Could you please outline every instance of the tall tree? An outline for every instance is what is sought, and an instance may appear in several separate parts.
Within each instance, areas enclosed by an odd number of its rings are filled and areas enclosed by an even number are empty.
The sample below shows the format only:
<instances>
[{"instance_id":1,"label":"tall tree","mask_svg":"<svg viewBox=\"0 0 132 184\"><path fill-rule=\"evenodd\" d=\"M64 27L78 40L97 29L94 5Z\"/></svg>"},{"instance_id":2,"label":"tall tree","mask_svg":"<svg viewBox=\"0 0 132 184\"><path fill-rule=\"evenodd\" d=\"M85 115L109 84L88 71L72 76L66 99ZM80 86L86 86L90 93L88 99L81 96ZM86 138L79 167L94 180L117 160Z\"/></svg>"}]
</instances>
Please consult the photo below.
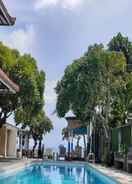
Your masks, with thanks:
<instances>
[{"instance_id":1,"label":"tall tree","mask_svg":"<svg viewBox=\"0 0 132 184\"><path fill-rule=\"evenodd\" d=\"M99 45L95 44L95 45L89 47L88 52L82 57L67 67L61 81L59 81L56 88L57 98L56 110L59 117L64 117L66 113L71 109L75 115L80 119L82 123L87 123L92 122L94 127L96 128L98 122L96 118L100 119L101 125L103 127L107 142L110 143L110 131L109 120L111 116L111 111L113 102L117 97L118 88L122 88L122 81L125 74L125 70L124 69L126 61L124 56L121 52L117 52L105 50L101 44Z\"/></svg>"},{"instance_id":2,"label":"tall tree","mask_svg":"<svg viewBox=\"0 0 132 184\"><path fill-rule=\"evenodd\" d=\"M34 141L33 152L33 154L37 145L37 142L39 142L38 150L38 154L40 158L42 155L42 144L43 136L47 134L45 133L49 133L53 128L52 122L50 120L45 114L43 111L41 111L37 114L38 115L32 118L29 128L30 126L30 133L32 136Z\"/></svg>"},{"instance_id":3,"label":"tall tree","mask_svg":"<svg viewBox=\"0 0 132 184\"><path fill-rule=\"evenodd\" d=\"M6 120L14 111L15 113L15 118L18 124L19 123L25 123L29 121L29 118L30 114L34 115L37 113L38 109L42 108L44 104L43 94L45 79L45 74L43 71L39 71L37 67L37 61L29 55L26 54L22 56L20 54L17 50L14 50L7 47L0 43L0 67L8 74L11 79L17 83L20 87L20 91L19 93L15 95L11 95L1 96L0 99L0 121L1 125L6 122Z\"/></svg>"}]
</instances>

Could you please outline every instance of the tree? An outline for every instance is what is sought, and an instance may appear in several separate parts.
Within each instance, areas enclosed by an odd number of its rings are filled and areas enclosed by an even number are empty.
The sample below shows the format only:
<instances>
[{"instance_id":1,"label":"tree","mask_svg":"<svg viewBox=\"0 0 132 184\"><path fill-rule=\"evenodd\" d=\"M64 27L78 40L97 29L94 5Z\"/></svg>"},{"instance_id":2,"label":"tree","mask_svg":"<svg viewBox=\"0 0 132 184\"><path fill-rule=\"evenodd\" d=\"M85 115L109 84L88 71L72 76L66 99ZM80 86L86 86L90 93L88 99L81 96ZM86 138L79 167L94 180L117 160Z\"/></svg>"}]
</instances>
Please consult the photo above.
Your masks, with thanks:
<instances>
[{"instance_id":1,"label":"tree","mask_svg":"<svg viewBox=\"0 0 132 184\"><path fill-rule=\"evenodd\" d=\"M37 66L37 61L31 55L27 54L21 55L17 50L11 49L1 43L0 44L0 68L2 68L13 81L17 83L20 87L20 92L16 94L10 95L12 94L0 96L0 123L1 127L5 122L6 124L6 119L13 113L14 113L16 125L20 124L22 125L22 129L26 128L27 126L30 128L30 132L33 138L35 143L33 148L33 152L37 145L37 141L39 141L39 152L41 156L41 151L43 135L50 131L53 127L52 123L49 118L45 115L45 113L43 109L44 104L44 100L45 78L45 72L43 71L39 71L38 67Z\"/></svg>"},{"instance_id":2,"label":"tree","mask_svg":"<svg viewBox=\"0 0 132 184\"><path fill-rule=\"evenodd\" d=\"M64 117L66 113L70 110L72 110L75 115L81 120L85 119L89 120L89 116L93 113L95 107L100 103L104 103L104 98L106 95L107 90L108 92L108 86L106 78L111 78L112 85L111 86L112 89L116 87L113 85L120 85L116 81L117 77L116 73L118 73L122 72L125 65L125 60L122 54L120 53L105 51L102 47L102 45L95 45L90 47L87 53L82 57L74 62L66 68L64 76L63 76L61 81L59 81L56 88L57 98L56 110L59 117ZM113 80L113 78L114 74L115 76ZM102 86L103 88L100 87Z\"/></svg>"},{"instance_id":3,"label":"tree","mask_svg":"<svg viewBox=\"0 0 132 184\"><path fill-rule=\"evenodd\" d=\"M44 101L43 97L45 80L45 73L42 71L39 72L38 68L37 67L35 59L33 58L29 55L24 55L18 61L18 65L16 66L16 76L15 73L15 72L13 72L15 76L16 78L16 82L19 78L18 84L20 85L21 89L20 93L19 94L21 100L20 103L19 108L17 108L15 112L16 120L17 124L23 124L24 126L30 121L30 117L33 116L35 116L43 106L44 105Z\"/></svg>"},{"instance_id":4,"label":"tree","mask_svg":"<svg viewBox=\"0 0 132 184\"><path fill-rule=\"evenodd\" d=\"M109 120L111 116L111 111L113 103L117 97L117 93L119 88L121 89L123 84L125 72L124 67L125 69L126 61L124 56L121 52L109 51L104 49L102 44L98 45L96 44L89 47L88 52L84 56L77 60L67 67L61 81L59 81L56 88L57 98L56 110L59 117L64 117L66 113L71 109L75 115L80 119L83 124L87 124L91 122L95 128L98 127L98 123L97 118L100 119L101 126L103 127L107 144L110 145L110 131ZM110 149L110 147L108 145L108 149ZM99 111L97 114L97 110Z\"/></svg>"},{"instance_id":5,"label":"tree","mask_svg":"<svg viewBox=\"0 0 132 184\"><path fill-rule=\"evenodd\" d=\"M63 140L67 140L68 142L69 138L69 130L66 126L66 128L63 128L62 131L62 138Z\"/></svg>"},{"instance_id":6,"label":"tree","mask_svg":"<svg viewBox=\"0 0 132 184\"><path fill-rule=\"evenodd\" d=\"M39 157L43 156L42 155L42 144L43 136L47 134L45 133L49 133L53 128L52 122L50 120L45 114L43 111L40 112L36 115L38 116L33 117L31 121L33 123L30 123L30 133L33 138L34 142L33 150L33 154L37 145L38 140L39 141L38 152Z\"/></svg>"},{"instance_id":7,"label":"tree","mask_svg":"<svg viewBox=\"0 0 132 184\"><path fill-rule=\"evenodd\" d=\"M0 43L0 67L8 74L10 78L20 86L20 92L15 95L5 95L0 97L0 121L1 125L6 122L6 120L14 111L15 113L15 117L17 124L22 123L25 127L25 123L28 123L30 115L31 113L33 117L41 107L42 108L44 104L43 94L45 79L45 74L43 71L39 71L37 67L37 61L29 55L26 54L22 56L20 54L17 50L14 50L7 47Z\"/></svg>"}]
</instances>

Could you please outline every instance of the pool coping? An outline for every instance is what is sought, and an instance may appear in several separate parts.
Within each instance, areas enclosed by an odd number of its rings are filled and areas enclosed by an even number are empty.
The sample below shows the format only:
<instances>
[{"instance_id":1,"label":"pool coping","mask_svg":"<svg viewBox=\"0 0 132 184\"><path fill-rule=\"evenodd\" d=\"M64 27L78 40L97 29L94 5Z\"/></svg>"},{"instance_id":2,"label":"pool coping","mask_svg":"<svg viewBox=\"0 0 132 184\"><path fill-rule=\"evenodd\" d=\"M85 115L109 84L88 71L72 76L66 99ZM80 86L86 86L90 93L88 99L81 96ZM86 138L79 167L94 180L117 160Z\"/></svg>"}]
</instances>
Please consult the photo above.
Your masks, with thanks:
<instances>
[{"instance_id":1,"label":"pool coping","mask_svg":"<svg viewBox=\"0 0 132 184\"><path fill-rule=\"evenodd\" d=\"M3 164L3 166L0 166L0 177L7 174L11 173L18 172L26 167L30 166L32 164L40 162L40 160L36 159L37 160L29 159L31 160L26 160L22 159L22 160L17 161L13 163L10 163L9 161L8 165L4 165L5 164L1 162L0 163Z\"/></svg>"},{"instance_id":2,"label":"pool coping","mask_svg":"<svg viewBox=\"0 0 132 184\"><path fill-rule=\"evenodd\" d=\"M57 164L61 164L65 163L70 164L79 164L83 166L89 166L107 177L112 179L112 180L116 181L120 184L132 184L132 175L129 174L120 170L118 170L114 168L110 168L97 164L90 163L86 162L74 161L53 161L38 159L29 159L25 160L20 160L20 162L12 163L8 166L7 166L0 168L0 176L1 176L14 172L18 172L20 170L24 169L24 168L36 163L41 163L43 162L53 164L51 163Z\"/></svg>"},{"instance_id":3,"label":"pool coping","mask_svg":"<svg viewBox=\"0 0 132 184\"><path fill-rule=\"evenodd\" d=\"M90 166L100 172L106 176L111 177L109 178L113 178L113 179L121 184L132 184L132 175L128 173L121 170L118 170L112 167L113 168L110 168L103 166L99 164L94 164L88 163Z\"/></svg>"}]
</instances>

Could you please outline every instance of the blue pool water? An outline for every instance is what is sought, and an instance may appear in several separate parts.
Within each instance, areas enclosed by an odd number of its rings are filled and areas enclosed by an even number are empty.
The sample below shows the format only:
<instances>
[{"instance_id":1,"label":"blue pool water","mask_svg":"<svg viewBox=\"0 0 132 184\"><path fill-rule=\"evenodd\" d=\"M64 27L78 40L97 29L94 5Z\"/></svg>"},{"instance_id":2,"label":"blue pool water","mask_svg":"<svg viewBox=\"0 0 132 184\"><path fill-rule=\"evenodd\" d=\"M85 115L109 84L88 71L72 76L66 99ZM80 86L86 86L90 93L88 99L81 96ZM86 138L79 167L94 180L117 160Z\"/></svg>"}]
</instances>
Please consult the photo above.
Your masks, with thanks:
<instances>
[{"instance_id":1,"label":"blue pool water","mask_svg":"<svg viewBox=\"0 0 132 184\"><path fill-rule=\"evenodd\" d=\"M23 170L13 174L2 176L0 178L0 184L118 184L118 183L111 179L103 175L94 169L85 165L85 166L77 164L69 164L65 163L59 164L53 163L55 164L47 163L43 163L39 164L35 164L26 168Z\"/></svg>"}]
</instances>

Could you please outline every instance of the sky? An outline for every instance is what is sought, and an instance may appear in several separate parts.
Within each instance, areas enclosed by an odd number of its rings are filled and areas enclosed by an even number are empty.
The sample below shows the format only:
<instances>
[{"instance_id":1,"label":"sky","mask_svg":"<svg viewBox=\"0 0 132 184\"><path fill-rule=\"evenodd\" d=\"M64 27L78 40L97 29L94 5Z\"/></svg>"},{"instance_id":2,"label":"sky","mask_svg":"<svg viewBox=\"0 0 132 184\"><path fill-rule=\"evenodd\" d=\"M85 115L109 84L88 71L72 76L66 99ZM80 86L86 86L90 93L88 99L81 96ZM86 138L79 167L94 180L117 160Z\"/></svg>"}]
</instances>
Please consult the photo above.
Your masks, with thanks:
<instances>
[{"instance_id":1,"label":"sky","mask_svg":"<svg viewBox=\"0 0 132 184\"><path fill-rule=\"evenodd\" d=\"M12 27L1 27L0 36L0 41L1 41L12 48L17 48L22 54L29 53L37 59L39 69L43 69L46 73L45 107L46 112L53 122L54 126L54 130L44 138L45 147L50 147L57 148L62 142L61 132L62 128L66 126L66 120L58 118L52 114L55 109L56 100L56 96L54 89L58 80L60 80L63 75L65 67L75 59L81 57L90 44L99 43L103 43L106 45L113 36L120 32L127 36L132 40L132 28L131 23L132 13L131 9L132 5L132 0L21 0L3 0L5 3L11 15L16 17L16 24Z\"/></svg>"}]
</instances>

